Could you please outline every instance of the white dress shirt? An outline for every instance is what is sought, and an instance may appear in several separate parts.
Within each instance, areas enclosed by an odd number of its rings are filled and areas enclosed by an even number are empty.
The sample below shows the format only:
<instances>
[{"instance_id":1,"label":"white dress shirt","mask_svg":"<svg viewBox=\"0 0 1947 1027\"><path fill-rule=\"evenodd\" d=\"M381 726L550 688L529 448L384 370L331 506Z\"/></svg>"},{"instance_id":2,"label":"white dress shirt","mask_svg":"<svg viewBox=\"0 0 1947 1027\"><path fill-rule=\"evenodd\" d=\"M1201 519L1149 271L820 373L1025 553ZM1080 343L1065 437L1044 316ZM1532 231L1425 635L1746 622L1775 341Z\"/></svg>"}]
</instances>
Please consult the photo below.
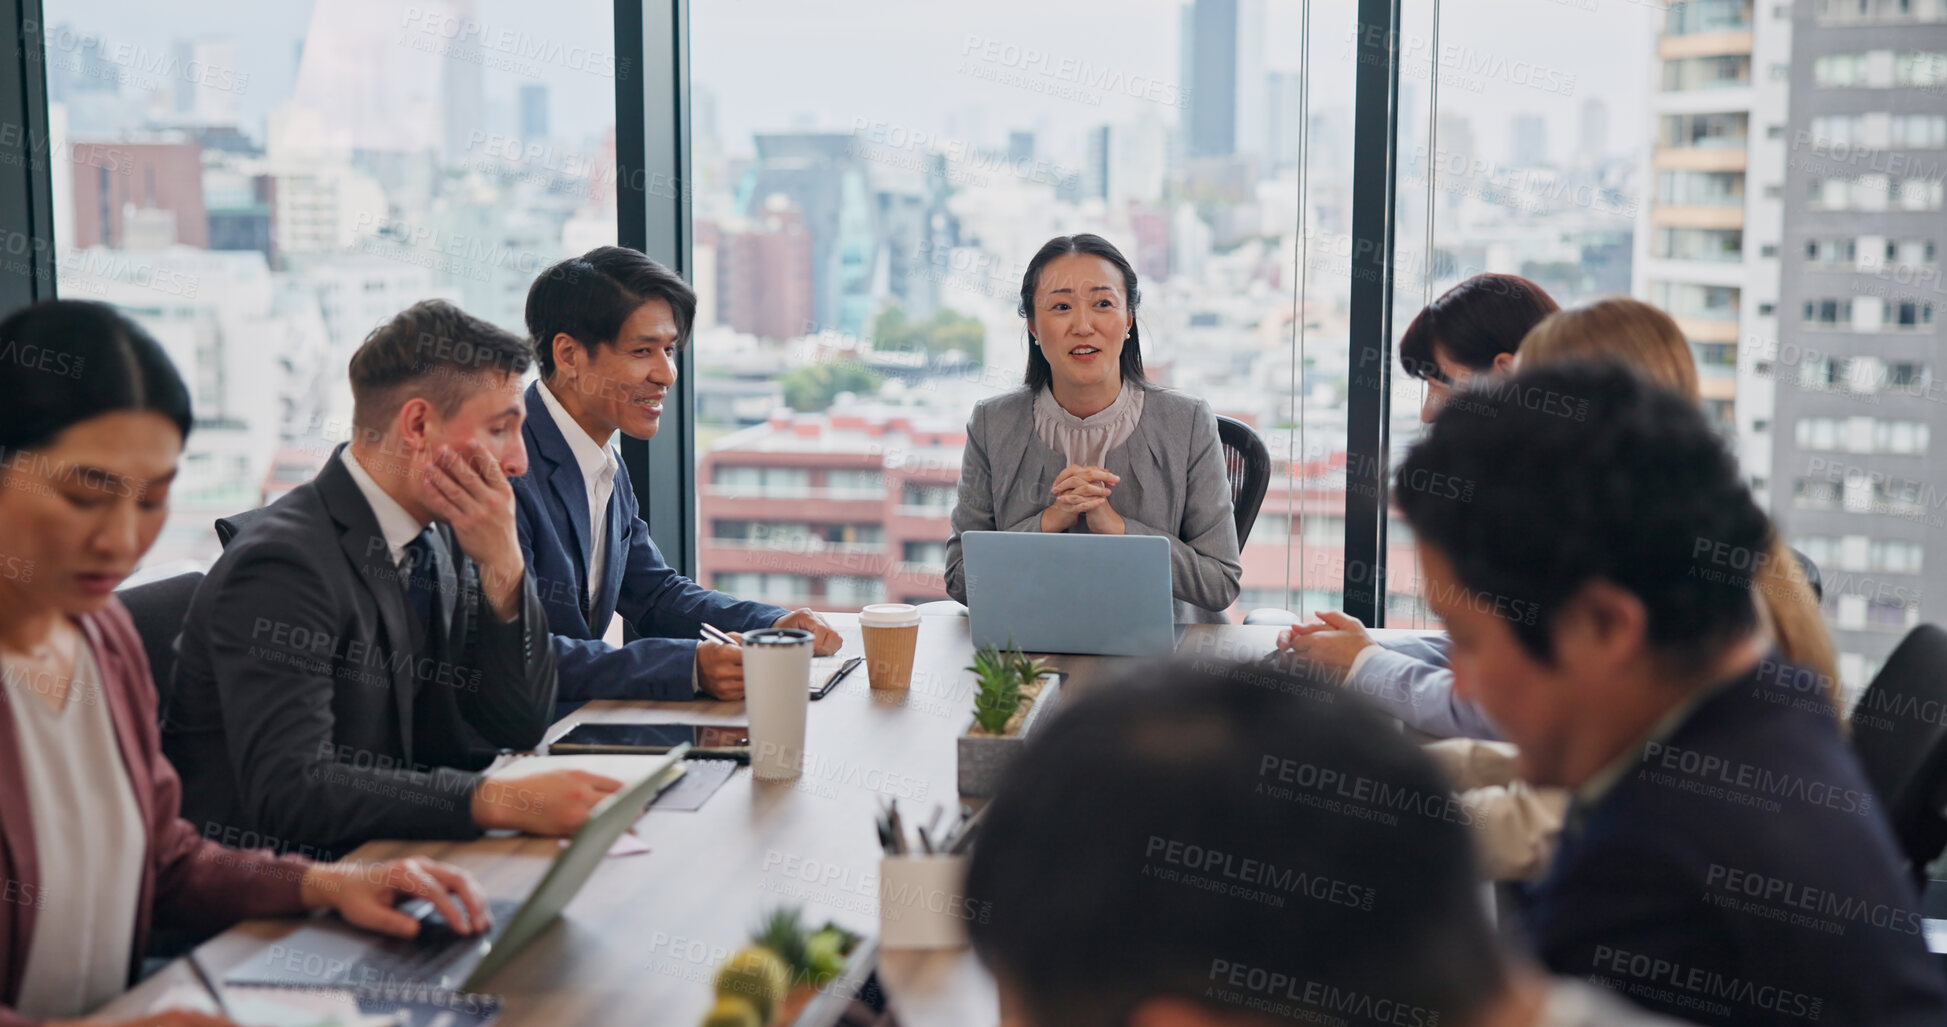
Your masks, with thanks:
<instances>
[{"instance_id":1,"label":"white dress shirt","mask_svg":"<svg viewBox=\"0 0 1947 1027\"><path fill-rule=\"evenodd\" d=\"M406 546L421 534L427 524L418 520L382 488L362 466L348 447L343 451L343 461L347 470L372 510L389 551L394 566L398 566L404 557Z\"/></svg>"},{"instance_id":2,"label":"white dress shirt","mask_svg":"<svg viewBox=\"0 0 1947 1027\"><path fill-rule=\"evenodd\" d=\"M591 603L600 584L606 556L606 521L619 461L612 448L605 441L593 439L562 406L544 380L537 389L545 407L573 453L585 485L590 514L590 558L585 584L587 596Z\"/></svg>"}]
</instances>

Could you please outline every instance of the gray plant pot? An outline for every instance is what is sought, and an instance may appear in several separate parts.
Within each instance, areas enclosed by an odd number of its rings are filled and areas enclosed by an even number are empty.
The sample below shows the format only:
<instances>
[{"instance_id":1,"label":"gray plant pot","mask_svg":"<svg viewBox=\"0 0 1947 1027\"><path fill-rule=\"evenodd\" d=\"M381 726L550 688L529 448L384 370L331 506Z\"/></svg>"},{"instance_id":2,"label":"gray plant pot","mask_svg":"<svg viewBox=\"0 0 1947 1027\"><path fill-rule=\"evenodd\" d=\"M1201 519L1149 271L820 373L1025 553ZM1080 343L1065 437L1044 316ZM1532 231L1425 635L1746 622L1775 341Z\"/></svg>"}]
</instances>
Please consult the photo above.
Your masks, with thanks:
<instances>
[{"instance_id":1,"label":"gray plant pot","mask_svg":"<svg viewBox=\"0 0 1947 1027\"><path fill-rule=\"evenodd\" d=\"M963 797L987 798L992 796L1005 769L1036 726L1049 720L1059 705L1064 674L1057 670L1041 676L1042 690L1028 711L1017 734L1005 736L969 735L965 729L957 739L957 767L958 793ZM969 716L967 731L975 725Z\"/></svg>"}]
</instances>

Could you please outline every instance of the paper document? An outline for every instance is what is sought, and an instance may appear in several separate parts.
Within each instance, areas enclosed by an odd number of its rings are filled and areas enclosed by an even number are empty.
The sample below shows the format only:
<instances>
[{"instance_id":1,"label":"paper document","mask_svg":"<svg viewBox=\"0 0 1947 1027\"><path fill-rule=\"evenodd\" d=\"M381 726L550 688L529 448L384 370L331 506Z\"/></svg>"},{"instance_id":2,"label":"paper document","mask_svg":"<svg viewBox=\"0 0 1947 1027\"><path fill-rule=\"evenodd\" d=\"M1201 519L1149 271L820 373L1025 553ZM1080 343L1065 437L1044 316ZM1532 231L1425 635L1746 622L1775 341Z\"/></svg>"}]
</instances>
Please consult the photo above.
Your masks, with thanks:
<instances>
[{"instance_id":1,"label":"paper document","mask_svg":"<svg viewBox=\"0 0 1947 1027\"><path fill-rule=\"evenodd\" d=\"M673 782L687 770L682 760L678 759L673 767L667 755L589 754L526 756L515 757L488 771L486 777L498 781L510 781L540 773L565 769L581 770L622 781L622 788L602 800L590 812L591 819L606 810L616 797L628 791L630 787L666 767L671 771L669 780Z\"/></svg>"}]
</instances>

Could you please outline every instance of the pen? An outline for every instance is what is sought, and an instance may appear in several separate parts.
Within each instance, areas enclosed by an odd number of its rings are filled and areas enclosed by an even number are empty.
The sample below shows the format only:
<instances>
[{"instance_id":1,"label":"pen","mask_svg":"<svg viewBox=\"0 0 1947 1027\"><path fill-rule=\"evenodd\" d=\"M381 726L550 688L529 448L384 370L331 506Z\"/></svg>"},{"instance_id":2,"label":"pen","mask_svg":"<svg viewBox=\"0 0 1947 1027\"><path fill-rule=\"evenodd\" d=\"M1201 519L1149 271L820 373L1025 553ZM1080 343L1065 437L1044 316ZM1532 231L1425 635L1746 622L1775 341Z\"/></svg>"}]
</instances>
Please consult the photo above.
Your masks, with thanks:
<instances>
[{"instance_id":1,"label":"pen","mask_svg":"<svg viewBox=\"0 0 1947 1027\"><path fill-rule=\"evenodd\" d=\"M963 821L948 848L949 853L956 854L963 852L968 846L977 832L981 821L991 804L984 806L970 817Z\"/></svg>"},{"instance_id":2,"label":"pen","mask_svg":"<svg viewBox=\"0 0 1947 1027\"><path fill-rule=\"evenodd\" d=\"M838 669L831 674L817 692L816 697L820 697L827 693L846 677L851 671L864 662L863 657L852 657L844 662Z\"/></svg>"},{"instance_id":3,"label":"pen","mask_svg":"<svg viewBox=\"0 0 1947 1027\"><path fill-rule=\"evenodd\" d=\"M186 959L191 969L200 982L212 996L218 1011L225 1019L234 1021L236 1018L229 1008L223 991L206 969L195 951L191 950L187 955Z\"/></svg>"},{"instance_id":4,"label":"pen","mask_svg":"<svg viewBox=\"0 0 1947 1027\"><path fill-rule=\"evenodd\" d=\"M700 634L707 640L734 646L740 645L737 641L720 629L708 623L703 623Z\"/></svg>"}]
</instances>

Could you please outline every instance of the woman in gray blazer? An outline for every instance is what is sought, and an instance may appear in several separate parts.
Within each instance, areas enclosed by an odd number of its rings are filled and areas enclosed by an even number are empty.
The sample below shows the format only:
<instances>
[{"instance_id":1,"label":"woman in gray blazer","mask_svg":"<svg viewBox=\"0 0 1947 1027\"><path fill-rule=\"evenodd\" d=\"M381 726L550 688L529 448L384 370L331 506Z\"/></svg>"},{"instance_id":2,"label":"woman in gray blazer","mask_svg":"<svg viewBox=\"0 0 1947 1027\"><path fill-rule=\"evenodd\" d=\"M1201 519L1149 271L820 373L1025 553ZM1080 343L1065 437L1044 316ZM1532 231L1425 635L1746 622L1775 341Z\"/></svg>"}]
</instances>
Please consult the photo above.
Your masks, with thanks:
<instances>
[{"instance_id":1,"label":"woman in gray blazer","mask_svg":"<svg viewBox=\"0 0 1947 1027\"><path fill-rule=\"evenodd\" d=\"M967 601L960 535L966 531L991 530L1160 535L1170 539L1172 580L1179 622L1220 622L1238 595L1241 563L1225 466L1213 411L1204 400L1151 384L1144 379L1136 314L1140 299L1136 273L1117 248L1097 235L1057 236L1040 249L1024 273L1019 312L1027 321L1030 346L1024 387L977 403L969 423L946 561L946 588L957 601Z\"/></svg>"}]
</instances>

